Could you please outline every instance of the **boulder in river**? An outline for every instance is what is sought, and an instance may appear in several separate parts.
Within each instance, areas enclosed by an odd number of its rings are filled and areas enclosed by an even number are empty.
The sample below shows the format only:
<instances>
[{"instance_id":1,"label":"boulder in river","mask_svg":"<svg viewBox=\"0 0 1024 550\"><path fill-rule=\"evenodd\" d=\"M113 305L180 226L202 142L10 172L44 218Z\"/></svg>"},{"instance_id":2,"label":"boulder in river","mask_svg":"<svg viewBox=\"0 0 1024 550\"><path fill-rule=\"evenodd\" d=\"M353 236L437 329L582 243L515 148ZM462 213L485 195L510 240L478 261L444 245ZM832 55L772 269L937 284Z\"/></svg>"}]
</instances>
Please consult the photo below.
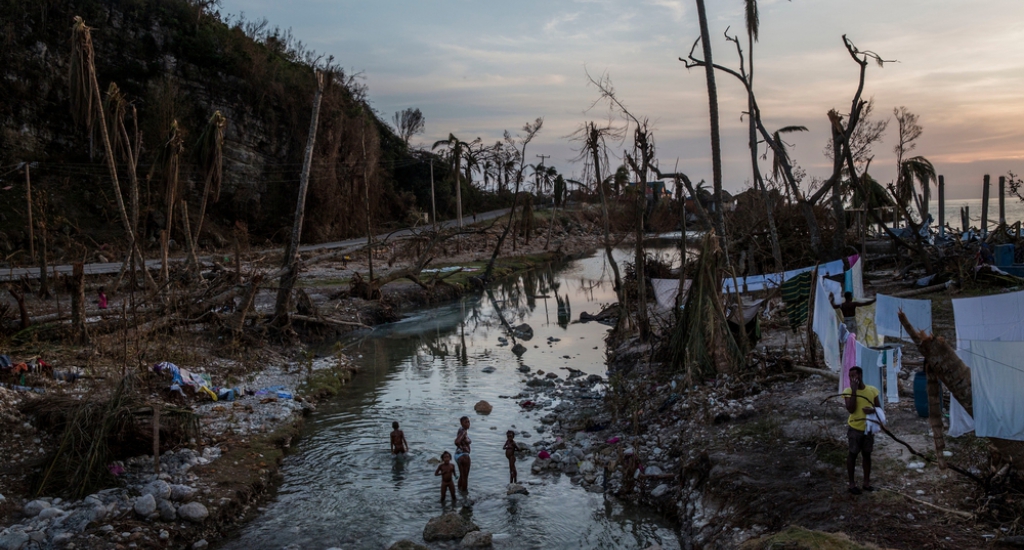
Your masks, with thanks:
<instances>
[{"instance_id":1,"label":"boulder in river","mask_svg":"<svg viewBox=\"0 0 1024 550\"><path fill-rule=\"evenodd\" d=\"M460 540L466 536L469 532L479 530L479 527L470 521L455 513L447 513L440 516L430 519L424 529L423 538L426 542L452 540Z\"/></svg>"},{"instance_id":2,"label":"boulder in river","mask_svg":"<svg viewBox=\"0 0 1024 550\"><path fill-rule=\"evenodd\" d=\"M519 494L528 495L529 493L527 489L522 485L517 483L513 483L508 486L507 495Z\"/></svg>"},{"instance_id":3,"label":"boulder in river","mask_svg":"<svg viewBox=\"0 0 1024 550\"><path fill-rule=\"evenodd\" d=\"M492 533L480 531L474 531L465 535L462 540L460 546L462 548L492 548Z\"/></svg>"},{"instance_id":4,"label":"boulder in river","mask_svg":"<svg viewBox=\"0 0 1024 550\"><path fill-rule=\"evenodd\" d=\"M534 336L534 332L532 328L529 324L524 323L517 326L513 329L513 333L516 337L520 339L529 341Z\"/></svg>"},{"instance_id":5,"label":"boulder in river","mask_svg":"<svg viewBox=\"0 0 1024 550\"><path fill-rule=\"evenodd\" d=\"M388 550L430 550L425 546L421 545L409 540L400 540L392 545Z\"/></svg>"},{"instance_id":6,"label":"boulder in river","mask_svg":"<svg viewBox=\"0 0 1024 550\"><path fill-rule=\"evenodd\" d=\"M517 357L521 357L528 349L520 343L516 343L514 347L513 345L512 351Z\"/></svg>"},{"instance_id":7,"label":"boulder in river","mask_svg":"<svg viewBox=\"0 0 1024 550\"><path fill-rule=\"evenodd\" d=\"M484 414L490 414L494 408L486 401L482 400L474 405L474 410L479 413Z\"/></svg>"}]
</instances>

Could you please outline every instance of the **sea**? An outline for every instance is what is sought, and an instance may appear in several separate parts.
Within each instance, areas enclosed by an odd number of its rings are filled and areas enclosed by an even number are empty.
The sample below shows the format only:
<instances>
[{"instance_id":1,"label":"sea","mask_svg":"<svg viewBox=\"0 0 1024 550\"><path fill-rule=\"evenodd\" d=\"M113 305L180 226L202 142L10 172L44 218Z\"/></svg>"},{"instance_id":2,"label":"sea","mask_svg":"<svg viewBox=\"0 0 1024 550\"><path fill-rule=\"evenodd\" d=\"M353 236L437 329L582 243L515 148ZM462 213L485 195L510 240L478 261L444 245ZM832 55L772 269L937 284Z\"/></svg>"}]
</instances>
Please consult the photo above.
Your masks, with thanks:
<instances>
[{"instance_id":1,"label":"sea","mask_svg":"<svg viewBox=\"0 0 1024 550\"><path fill-rule=\"evenodd\" d=\"M968 207L972 227L981 228L982 208L983 199L947 199L945 206L945 223L955 229L962 229L960 213L962 207ZM1007 196L1005 202L1005 213L1007 225L1012 225L1019 221L1024 220L1024 202L1014 196ZM989 199L988 224L990 229L995 227L999 222L999 206L997 196ZM937 210L937 202L932 202L932 208Z\"/></svg>"}]
</instances>

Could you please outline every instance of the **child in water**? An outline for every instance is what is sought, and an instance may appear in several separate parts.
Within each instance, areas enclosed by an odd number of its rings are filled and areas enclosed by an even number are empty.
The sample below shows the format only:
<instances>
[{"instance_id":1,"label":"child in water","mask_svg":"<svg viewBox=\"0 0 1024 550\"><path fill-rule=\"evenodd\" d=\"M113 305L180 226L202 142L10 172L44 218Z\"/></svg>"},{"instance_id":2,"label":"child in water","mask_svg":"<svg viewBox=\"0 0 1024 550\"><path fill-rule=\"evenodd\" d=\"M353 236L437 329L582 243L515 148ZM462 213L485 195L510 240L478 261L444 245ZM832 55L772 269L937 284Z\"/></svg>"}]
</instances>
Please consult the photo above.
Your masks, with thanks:
<instances>
[{"instance_id":1,"label":"child in water","mask_svg":"<svg viewBox=\"0 0 1024 550\"><path fill-rule=\"evenodd\" d=\"M396 455L400 454L404 454L408 452L408 444L405 438L403 431L399 429L399 423L395 420L392 424L393 430L390 435L391 449L391 453Z\"/></svg>"},{"instance_id":2,"label":"child in water","mask_svg":"<svg viewBox=\"0 0 1024 550\"><path fill-rule=\"evenodd\" d=\"M435 476L442 476L441 495L441 500L442 506L445 502L446 496L446 490L450 490L452 496L453 504L456 502L455 485L453 479L457 479L456 468L451 462L452 456L448 451L444 451L441 456L441 461L435 472Z\"/></svg>"},{"instance_id":3,"label":"child in water","mask_svg":"<svg viewBox=\"0 0 1024 550\"><path fill-rule=\"evenodd\" d=\"M516 461L515 452L517 448L514 439L515 432L512 430L507 430L507 439L503 447L505 451L505 455L509 462L510 478L510 483L517 483L517 472L515 463Z\"/></svg>"}]
</instances>

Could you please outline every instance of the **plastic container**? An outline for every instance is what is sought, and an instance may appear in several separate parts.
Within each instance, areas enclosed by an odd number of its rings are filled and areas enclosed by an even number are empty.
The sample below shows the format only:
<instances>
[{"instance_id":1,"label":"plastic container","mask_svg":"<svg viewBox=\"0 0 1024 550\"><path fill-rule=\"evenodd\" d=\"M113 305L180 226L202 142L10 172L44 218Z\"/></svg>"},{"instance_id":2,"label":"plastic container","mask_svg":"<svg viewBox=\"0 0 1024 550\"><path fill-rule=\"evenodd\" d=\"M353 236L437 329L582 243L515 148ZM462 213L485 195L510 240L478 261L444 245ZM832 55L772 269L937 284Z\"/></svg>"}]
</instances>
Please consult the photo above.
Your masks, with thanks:
<instances>
[{"instance_id":1,"label":"plastic container","mask_svg":"<svg viewBox=\"0 0 1024 550\"><path fill-rule=\"evenodd\" d=\"M929 411L927 389L927 378L924 370L920 370L915 373L914 380L914 393L915 407L917 412L920 417L928 417Z\"/></svg>"}]
</instances>

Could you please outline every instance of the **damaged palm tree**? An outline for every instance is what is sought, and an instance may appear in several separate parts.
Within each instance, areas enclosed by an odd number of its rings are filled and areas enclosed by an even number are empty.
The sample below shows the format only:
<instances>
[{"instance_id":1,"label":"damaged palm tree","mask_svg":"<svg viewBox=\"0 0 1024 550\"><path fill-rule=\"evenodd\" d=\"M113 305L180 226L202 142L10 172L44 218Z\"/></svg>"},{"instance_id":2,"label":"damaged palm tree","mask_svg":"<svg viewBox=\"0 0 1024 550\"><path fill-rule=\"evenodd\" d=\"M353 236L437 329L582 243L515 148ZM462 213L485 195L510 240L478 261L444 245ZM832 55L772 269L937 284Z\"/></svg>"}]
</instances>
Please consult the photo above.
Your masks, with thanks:
<instances>
[{"instance_id":1,"label":"damaged palm tree","mask_svg":"<svg viewBox=\"0 0 1024 550\"><path fill-rule=\"evenodd\" d=\"M685 373L691 384L720 373L732 373L739 369L743 360L743 354L729 329L725 311L721 298L722 280L721 275L724 264L724 254L719 244L713 229L704 239L696 268L694 279L687 294L685 306L680 320L674 330L671 343L673 369Z\"/></svg>"},{"instance_id":2,"label":"damaged palm tree","mask_svg":"<svg viewBox=\"0 0 1024 550\"><path fill-rule=\"evenodd\" d=\"M210 118L199 138L197 146L197 154L200 170L204 177L205 182L198 217L194 234L191 238L191 247L193 251L197 250L209 201L215 204L219 201L222 179L224 129L228 120L217 110ZM198 269L198 265L194 266Z\"/></svg>"}]
</instances>

